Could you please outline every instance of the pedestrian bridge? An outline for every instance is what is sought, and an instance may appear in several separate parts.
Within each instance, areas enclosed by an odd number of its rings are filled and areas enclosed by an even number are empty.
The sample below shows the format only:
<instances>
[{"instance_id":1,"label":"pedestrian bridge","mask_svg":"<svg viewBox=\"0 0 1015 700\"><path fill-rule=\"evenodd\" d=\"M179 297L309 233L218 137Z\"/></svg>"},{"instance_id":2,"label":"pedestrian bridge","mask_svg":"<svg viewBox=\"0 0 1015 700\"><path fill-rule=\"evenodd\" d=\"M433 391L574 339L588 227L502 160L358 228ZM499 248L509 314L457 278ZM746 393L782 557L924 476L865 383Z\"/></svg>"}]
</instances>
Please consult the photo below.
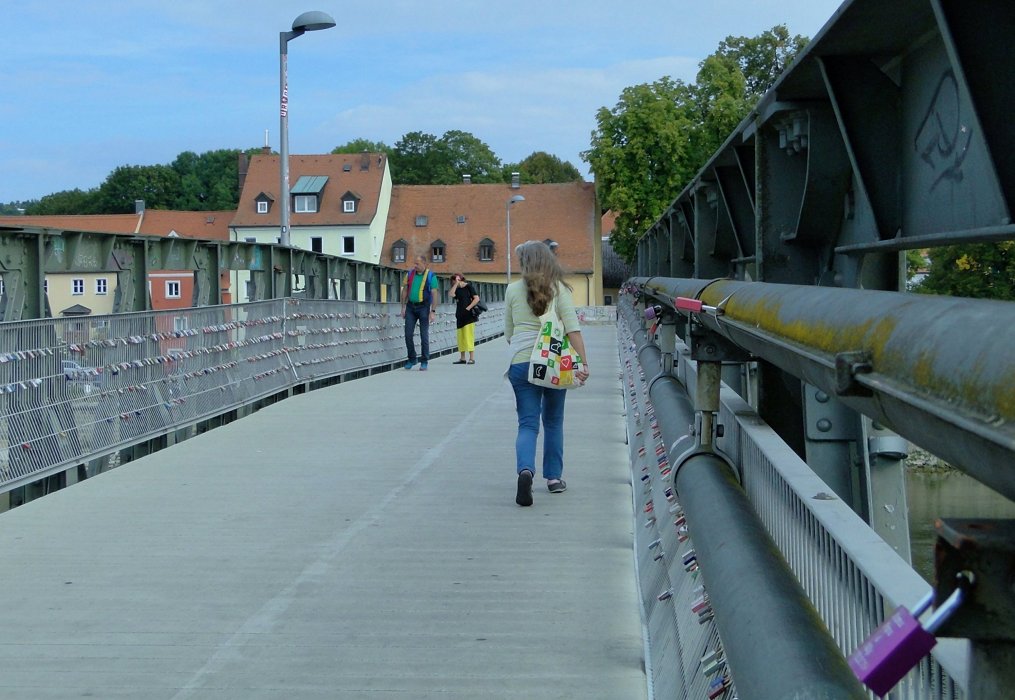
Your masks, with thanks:
<instances>
[{"instance_id":1,"label":"pedestrian bridge","mask_svg":"<svg viewBox=\"0 0 1015 700\"><path fill-rule=\"evenodd\" d=\"M615 325L589 325L585 332L597 376L588 386L568 396L566 430L568 492L556 496L536 488L534 508L514 505L514 395L501 376L508 354L502 337L479 345L475 366L453 366L454 353L433 359L427 373L376 364L372 374L290 398L0 515L0 549L4 554L5 621L0 630L4 698L508 698L642 698L648 695L643 634L632 553L631 489ZM194 345L212 336L201 332L180 355L183 407L199 403L202 383L222 379L235 369L203 374L185 363L223 364ZM56 378L78 403L142 395L126 369L86 394L63 376ZM111 415L119 425L151 419L120 404ZM435 346L447 348L446 315L434 333ZM147 395L159 395L175 381L151 382ZM78 404L71 412L82 418L92 414Z\"/></svg>"},{"instance_id":2,"label":"pedestrian bridge","mask_svg":"<svg viewBox=\"0 0 1015 700\"><path fill-rule=\"evenodd\" d=\"M4 491L16 507L0 515L0 546L6 555L7 624L0 626L0 651L8 669L0 697L288 698L339 697L677 698L721 692L773 699L795 691L831 698L864 697L844 660L894 607L921 599L930 589L902 557L823 482L717 375L677 338L670 310L664 325L644 320L676 292L659 281L636 281L615 309L581 309L594 379L568 396L565 432L567 493L552 495L536 486L533 509L514 505L515 401L502 375L510 352L501 336L503 302L494 302L478 324L477 365L453 366L454 309L444 306L430 332L435 354L428 372L406 371L398 305L376 302L282 299L271 302L77 319L47 319L6 324L4 338L20 343L3 349L4 450L0 454ZM899 698L960 697L968 679L967 642L949 638L900 683ZM695 435L719 437L714 447L695 443ZM769 672L775 658L785 673Z\"/></svg>"}]
</instances>

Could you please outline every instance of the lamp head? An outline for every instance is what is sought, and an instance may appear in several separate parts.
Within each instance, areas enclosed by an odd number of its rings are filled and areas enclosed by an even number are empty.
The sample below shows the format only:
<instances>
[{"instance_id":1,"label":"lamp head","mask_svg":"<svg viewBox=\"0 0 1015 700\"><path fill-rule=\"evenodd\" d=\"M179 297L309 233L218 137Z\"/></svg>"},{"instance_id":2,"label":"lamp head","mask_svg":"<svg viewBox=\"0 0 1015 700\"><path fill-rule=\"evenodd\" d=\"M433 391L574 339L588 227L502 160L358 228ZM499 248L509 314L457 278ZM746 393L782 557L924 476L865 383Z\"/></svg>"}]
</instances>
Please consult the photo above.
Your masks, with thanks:
<instances>
[{"instance_id":1,"label":"lamp head","mask_svg":"<svg viewBox=\"0 0 1015 700\"><path fill-rule=\"evenodd\" d=\"M301 14L293 21L292 30L301 32L327 29L336 26L335 20L329 14L319 11L309 11Z\"/></svg>"}]
</instances>

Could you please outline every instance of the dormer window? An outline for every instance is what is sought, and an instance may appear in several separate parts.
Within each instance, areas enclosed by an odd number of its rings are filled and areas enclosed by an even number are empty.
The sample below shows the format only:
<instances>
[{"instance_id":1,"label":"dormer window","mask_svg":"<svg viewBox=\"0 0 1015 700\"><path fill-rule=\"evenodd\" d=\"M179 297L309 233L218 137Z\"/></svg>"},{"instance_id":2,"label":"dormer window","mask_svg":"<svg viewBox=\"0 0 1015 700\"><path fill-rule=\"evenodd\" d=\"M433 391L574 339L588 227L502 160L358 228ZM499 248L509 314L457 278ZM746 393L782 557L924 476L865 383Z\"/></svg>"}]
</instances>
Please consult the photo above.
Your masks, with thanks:
<instances>
[{"instance_id":1,"label":"dormer window","mask_svg":"<svg viewBox=\"0 0 1015 700\"><path fill-rule=\"evenodd\" d=\"M402 264L406 262L407 243L403 238L393 243L391 256L392 258L392 263L397 264Z\"/></svg>"},{"instance_id":2,"label":"dormer window","mask_svg":"<svg viewBox=\"0 0 1015 700\"><path fill-rule=\"evenodd\" d=\"M297 213L316 213L318 210L318 200L317 195L294 195L293 211Z\"/></svg>"},{"instance_id":3,"label":"dormer window","mask_svg":"<svg viewBox=\"0 0 1015 700\"><path fill-rule=\"evenodd\" d=\"M354 213L357 211L360 198L357 194L351 191L348 191L343 194L341 199L342 203L342 211L345 213Z\"/></svg>"},{"instance_id":4,"label":"dormer window","mask_svg":"<svg viewBox=\"0 0 1015 700\"><path fill-rule=\"evenodd\" d=\"M255 199L256 214L269 214L274 199L268 194L262 191Z\"/></svg>"},{"instance_id":5,"label":"dormer window","mask_svg":"<svg viewBox=\"0 0 1015 700\"><path fill-rule=\"evenodd\" d=\"M479 244L478 251L478 256L480 261L493 261L494 245L492 240L488 238L484 238Z\"/></svg>"},{"instance_id":6,"label":"dormer window","mask_svg":"<svg viewBox=\"0 0 1015 700\"><path fill-rule=\"evenodd\" d=\"M293 211L297 213L315 213L319 211L320 200L321 194L328 180L328 176L301 176L291 190L293 198Z\"/></svg>"},{"instance_id":7,"label":"dormer window","mask_svg":"<svg viewBox=\"0 0 1015 700\"><path fill-rule=\"evenodd\" d=\"M431 261L435 263L441 263L445 262L445 246L444 241L438 240L431 243Z\"/></svg>"}]
</instances>

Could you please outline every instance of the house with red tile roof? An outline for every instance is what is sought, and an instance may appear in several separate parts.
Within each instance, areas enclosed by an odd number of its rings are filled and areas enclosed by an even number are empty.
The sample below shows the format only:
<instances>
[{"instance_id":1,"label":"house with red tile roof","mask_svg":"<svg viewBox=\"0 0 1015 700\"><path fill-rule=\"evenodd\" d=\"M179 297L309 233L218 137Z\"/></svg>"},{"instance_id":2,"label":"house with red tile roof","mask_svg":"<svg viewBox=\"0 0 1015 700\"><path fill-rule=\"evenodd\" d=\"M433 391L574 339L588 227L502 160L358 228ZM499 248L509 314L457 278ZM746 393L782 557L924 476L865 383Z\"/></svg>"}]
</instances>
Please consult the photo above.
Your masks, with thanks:
<instances>
[{"instance_id":1,"label":"house with red tile roof","mask_svg":"<svg viewBox=\"0 0 1015 700\"><path fill-rule=\"evenodd\" d=\"M506 281L508 246L508 204L516 195L525 198L510 205L510 235L512 248L527 240L542 240L554 247L574 293L576 303L583 305L602 305L600 213L593 182L579 182L543 184L520 184L516 182L509 184L397 185L392 188L391 201L380 264L408 269L418 253L426 255L432 270L443 277L462 271L467 279L501 283ZM520 272L514 259L511 271L515 280Z\"/></svg>"},{"instance_id":2,"label":"house with red tile roof","mask_svg":"<svg viewBox=\"0 0 1015 700\"><path fill-rule=\"evenodd\" d=\"M229 223L236 212L230 211L206 211L202 212L155 210L146 209L143 201L137 201L135 214L90 215L0 216L0 226L41 228L68 231L191 238L229 241ZM117 270L99 272L48 274L45 284L51 310L54 315L98 315L111 313L117 284ZM148 273L148 284L152 308L158 310L190 307L193 293L193 273L189 270L155 270ZM228 274L224 272L220 283L228 286ZM224 295L223 303L231 303Z\"/></svg>"},{"instance_id":3,"label":"house with red tile roof","mask_svg":"<svg viewBox=\"0 0 1015 700\"><path fill-rule=\"evenodd\" d=\"M290 189L290 244L294 247L375 264L379 263L392 186L387 155L365 152L358 154L295 155L289 157ZM259 154L240 164L241 191L238 207L231 222L231 240L278 244L280 237L281 209L280 201L280 156L271 154ZM244 290L249 276L245 271L233 271L233 290ZM236 300L246 301L242 293Z\"/></svg>"}]
</instances>

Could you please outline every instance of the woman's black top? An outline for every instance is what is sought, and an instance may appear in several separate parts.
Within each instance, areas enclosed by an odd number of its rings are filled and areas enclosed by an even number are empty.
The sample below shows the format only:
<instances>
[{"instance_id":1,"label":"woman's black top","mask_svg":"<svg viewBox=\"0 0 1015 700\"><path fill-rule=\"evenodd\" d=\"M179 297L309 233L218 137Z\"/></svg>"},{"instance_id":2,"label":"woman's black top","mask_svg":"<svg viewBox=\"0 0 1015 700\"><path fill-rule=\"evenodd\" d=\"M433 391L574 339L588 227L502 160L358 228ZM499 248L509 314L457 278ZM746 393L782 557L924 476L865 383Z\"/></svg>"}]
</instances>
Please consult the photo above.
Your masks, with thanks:
<instances>
[{"instance_id":1,"label":"woman's black top","mask_svg":"<svg viewBox=\"0 0 1015 700\"><path fill-rule=\"evenodd\" d=\"M471 283L466 282L466 286L455 289L456 313L456 327L461 328L476 321L475 316L471 310L465 310L472 301L473 296L477 294Z\"/></svg>"}]
</instances>

